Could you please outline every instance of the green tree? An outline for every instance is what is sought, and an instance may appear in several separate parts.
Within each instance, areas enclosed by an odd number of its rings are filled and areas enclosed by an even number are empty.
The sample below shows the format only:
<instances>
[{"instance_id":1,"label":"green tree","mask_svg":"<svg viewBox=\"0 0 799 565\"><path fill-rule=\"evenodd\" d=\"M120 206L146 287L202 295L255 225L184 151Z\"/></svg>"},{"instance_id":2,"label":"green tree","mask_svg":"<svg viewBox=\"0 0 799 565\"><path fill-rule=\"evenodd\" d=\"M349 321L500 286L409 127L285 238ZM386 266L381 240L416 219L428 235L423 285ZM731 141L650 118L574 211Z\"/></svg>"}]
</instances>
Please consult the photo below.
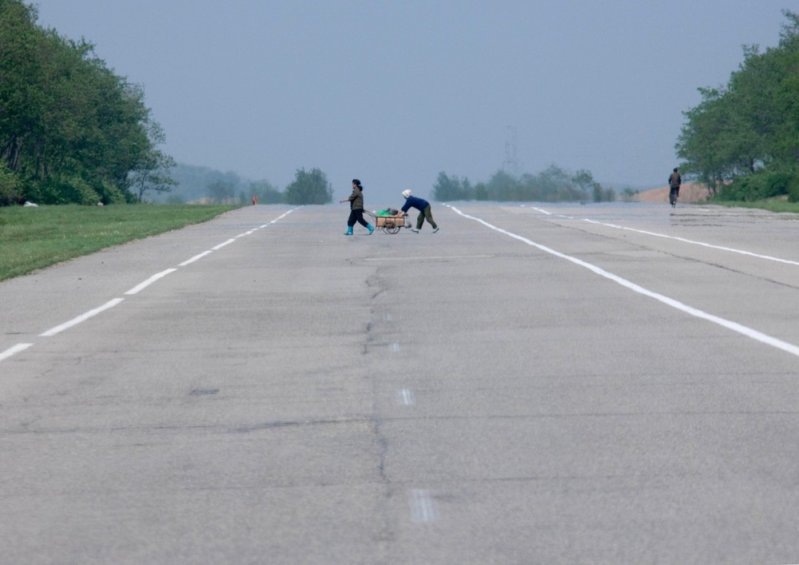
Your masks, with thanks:
<instances>
[{"instance_id":1,"label":"green tree","mask_svg":"<svg viewBox=\"0 0 799 565\"><path fill-rule=\"evenodd\" d=\"M744 59L739 68L732 73L726 86L716 89L699 89L703 99L698 106L685 113L686 119L676 145L678 156L685 160L683 170L708 185L714 195L723 187L727 196L747 199L788 192L792 177L799 174L799 15L785 11L786 20L779 45L762 52L755 46L744 47Z\"/></svg>"},{"instance_id":2,"label":"green tree","mask_svg":"<svg viewBox=\"0 0 799 565\"><path fill-rule=\"evenodd\" d=\"M486 184L486 190L488 195L488 199L499 201L509 201L520 200L521 186L517 178L502 170L499 170L492 176Z\"/></svg>"},{"instance_id":3,"label":"green tree","mask_svg":"<svg viewBox=\"0 0 799 565\"><path fill-rule=\"evenodd\" d=\"M207 185L207 193L212 202L220 204L227 204L232 203L235 199L235 186L230 182L223 180L216 180Z\"/></svg>"},{"instance_id":4,"label":"green tree","mask_svg":"<svg viewBox=\"0 0 799 565\"><path fill-rule=\"evenodd\" d=\"M144 155L134 170L130 173L129 182L131 189L140 203L144 200L145 193L150 192L162 193L169 192L178 184L170 175L170 171L176 164L172 157L154 149Z\"/></svg>"},{"instance_id":5,"label":"green tree","mask_svg":"<svg viewBox=\"0 0 799 565\"><path fill-rule=\"evenodd\" d=\"M0 206L8 206L6 205L21 203L23 198L22 193L22 188L21 183L17 175L10 171L4 163L0 160Z\"/></svg>"},{"instance_id":6,"label":"green tree","mask_svg":"<svg viewBox=\"0 0 799 565\"><path fill-rule=\"evenodd\" d=\"M133 199L130 189L130 171L163 161L155 148L159 140L153 133L158 131L144 103L142 89L115 75L94 53L92 45L84 41L76 42L63 38L54 30L44 30L36 25L36 10L19 0L0 0L0 140L0 156L6 167L22 180L26 196L35 196L50 202L91 202L116 200L118 195Z\"/></svg>"},{"instance_id":7,"label":"green tree","mask_svg":"<svg viewBox=\"0 0 799 565\"><path fill-rule=\"evenodd\" d=\"M285 193L286 202L290 204L297 204L301 205L310 204L325 204L331 202L333 193L332 187L328 181L326 176L320 169L314 168L308 171L303 168L296 171L295 180L287 186Z\"/></svg>"},{"instance_id":8,"label":"green tree","mask_svg":"<svg viewBox=\"0 0 799 565\"><path fill-rule=\"evenodd\" d=\"M269 182L264 179L259 181L251 182L246 190L240 193L240 199L241 203L245 204L250 202L254 195L261 204L276 204L283 203L285 198L284 194L275 187Z\"/></svg>"},{"instance_id":9,"label":"green tree","mask_svg":"<svg viewBox=\"0 0 799 565\"><path fill-rule=\"evenodd\" d=\"M474 198L473 190L467 178L460 179L455 176L448 176L445 172L440 172L433 188L433 198L438 201L470 200Z\"/></svg>"}]
</instances>

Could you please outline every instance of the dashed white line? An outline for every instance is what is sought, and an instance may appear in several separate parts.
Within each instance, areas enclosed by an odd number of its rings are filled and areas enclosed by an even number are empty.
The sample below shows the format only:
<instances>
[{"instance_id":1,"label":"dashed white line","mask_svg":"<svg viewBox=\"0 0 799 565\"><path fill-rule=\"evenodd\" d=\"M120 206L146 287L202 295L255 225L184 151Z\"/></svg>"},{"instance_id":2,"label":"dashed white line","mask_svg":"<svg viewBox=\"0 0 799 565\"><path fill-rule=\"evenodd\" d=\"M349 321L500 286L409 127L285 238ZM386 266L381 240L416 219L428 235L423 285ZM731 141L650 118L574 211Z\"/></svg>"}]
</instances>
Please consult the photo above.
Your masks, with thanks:
<instances>
[{"instance_id":1,"label":"dashed white line","mask_svg":"<svg viewBox=\"0 0 799 565\"><path fill-rule=\"evenodd\" d=\"M281 215L275 219L269 222L269 224L273 224L281 220L297 209L295 208L285 212Z\"/></svg>"},{"instance_id":2,"label":"dashed white line","mask_svg":"<svg viewBox=\"0 0 799 565\"><path fill-rule=\"evenodd\" d=\"M231 238L226 241L219 244L211 248L214 251L218 250L230 244L235 242L235 238Z\"/></svg>"},{"instance_id":3,"label":"dashed white line","mask_svg":"<svg viewBox=\"0 0 799 565\"><path fill-rule=\"evenodd\" d=\"M42 333L39 337L50 337L77 325L90 318L123 302L125 298L115 298L107 303L48 330ZM234 242L238 238L248 235L277 222L293 212L296 208L287 211L268 223L232 238L179 264L179 267L184 267ZM126 292L125 295L134 295L158 280L176 271L178 268L170 268L154 275ZM19 344L0 353L0 361L28 348L34 344Z\"/></svg>"},{"instance_id":4,"label":"dashed white line","mask_svg":"<svg viewBox=\"0 0 799 565\"><path fill-rule=\"evenodd\" d=\"M400 350L400 344L397 342L393 342L390 347L392 352L399 352Z\"/></svg>"},{"instance_id":5,"label":"dashed white line","mask_svg":"<svg viewBox=\"0 0 799 565\"><path fill-rule=\"evenodd\" d=\"M145 288L160 279L176 271L176 268L171 268L163 271L154 275L149 278L126 292L124 293L127 295L134 295L138 293Z\"/></svg>"},{"instance_id":6,"label":"dashed white line","mask_svg":"<svg viewBox=\"0 0 799 565\"><path fill-rule=\"evenodd\" d=\"M411 519L414 523L427 523L434 522L437 518L437 514L435 506L428 490L412 489L410 493Z\"/></svg>"},{"instance_id":7,"label":"dashed white line","mask_svg":"<svg viewBox=\"0 0 799 565\"><path fill-rule=\"evenodd\" d=\"M799 346L778 339L733 321L722 318L685 304L664 295L649 290L592 264L565 254L493 225L479 218L464 213L450 205L446 205L463 217L478 222L491 229L552 255L566 260L591 271L637 293L654 299L664 304L698 318L706 320L760 342L799 357Z\"/></svg>"},{"instance_id":8,"label":"dashed white line","mask_svg":"<svg viewBox=\"0 0 799 565\"><path fill-rule=\"evenodd\" d=\"M408 389L402 389L399 394L401 404L407 406L411 406L415 405L415 396L412 390Z\"/></svg>"},{"instance_id":9,"label":"dashed white line","mask_svg":"<svg viewBox=\"0 0 799 565\"><path fill-rule=\"evenodd\" d=\"M214 251L210 250L207 250L179 264L179 267L184 267L195 262L212 253Z\"/></svg>"},{"instance_id":10,"label":"dashed white line","mask_svg":"<svg viewBox=\"0 0 799 565\"><path fill-rule=\"evenodd\" d=\"M123 302L124 298L115 298L101 306L76 317L69 321L48 330L41 334L40 337L50 337L79 324L102 312L111 308Z\"/></svg>"},{"instance_id":11,"label":"dashed white line","mask_svg":"<svg viewBox=\"0 0 799 565\"><path fill-rule=\"evenodd\" d=\"M27 349L33 345L32 343L21 343L15 345L8 349L0 353L0 362L18 353Z\"/></svg>"}]
</instances>

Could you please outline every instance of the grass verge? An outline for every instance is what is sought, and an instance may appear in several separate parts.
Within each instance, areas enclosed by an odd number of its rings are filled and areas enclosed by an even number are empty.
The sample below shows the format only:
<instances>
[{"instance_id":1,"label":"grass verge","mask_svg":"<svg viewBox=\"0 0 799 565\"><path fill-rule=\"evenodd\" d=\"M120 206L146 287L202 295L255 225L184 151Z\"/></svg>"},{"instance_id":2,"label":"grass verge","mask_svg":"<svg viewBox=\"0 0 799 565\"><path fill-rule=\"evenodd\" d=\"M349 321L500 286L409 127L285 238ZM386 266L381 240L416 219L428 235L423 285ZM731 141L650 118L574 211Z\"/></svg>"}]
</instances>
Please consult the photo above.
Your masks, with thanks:
<instances>
[{"instance_id":1,"label":"grass verge","mask_svg":"<svg viewBox=\"0 0 799 565\"><path fill-rule=\"evenodd\" d=\"M217 205L117 205L102 207L91 207L72 205L57 206L23 207L0 207L0 281L25 274L66 260L91 253L107 247L154 235L189 225L206 221L236 207Z\"/></svg>"},{"instance_id":2,"label":"grass verge","mask_svg":"<svg viewBox=\"0 0 799 565\"><path fill-rule=\"evenodd\" d=\"M718 200L714 199L709 203L730 207L761 209L773 212L782 213L799 213L799 202L789 202L785 200L777 199L771 199L748 202L738 201Z\"/></svg>"}]
</instances>

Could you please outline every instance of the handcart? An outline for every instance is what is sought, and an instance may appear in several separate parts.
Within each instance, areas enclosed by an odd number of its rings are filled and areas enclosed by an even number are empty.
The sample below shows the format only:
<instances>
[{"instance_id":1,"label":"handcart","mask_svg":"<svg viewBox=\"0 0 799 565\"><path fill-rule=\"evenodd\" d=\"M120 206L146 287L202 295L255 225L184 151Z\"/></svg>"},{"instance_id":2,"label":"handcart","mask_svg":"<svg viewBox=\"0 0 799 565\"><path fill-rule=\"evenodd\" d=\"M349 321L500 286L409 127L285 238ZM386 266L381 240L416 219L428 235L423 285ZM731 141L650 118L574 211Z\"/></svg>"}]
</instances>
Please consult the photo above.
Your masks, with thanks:
<instances>
[{"instance_id":1,"label":"handcart","mask_svg":"<svg viewBox=\"0 0 799 565\"><path fill-rule=\"evenodd\" d=\"M406 215L395 210L388 209L375 212L365 210L364 212L369 216L374 219L376 229L381 229L384 233L391 234L399 233L401 228L410 228L411 224Z\"/></svg>"}]
</instances>

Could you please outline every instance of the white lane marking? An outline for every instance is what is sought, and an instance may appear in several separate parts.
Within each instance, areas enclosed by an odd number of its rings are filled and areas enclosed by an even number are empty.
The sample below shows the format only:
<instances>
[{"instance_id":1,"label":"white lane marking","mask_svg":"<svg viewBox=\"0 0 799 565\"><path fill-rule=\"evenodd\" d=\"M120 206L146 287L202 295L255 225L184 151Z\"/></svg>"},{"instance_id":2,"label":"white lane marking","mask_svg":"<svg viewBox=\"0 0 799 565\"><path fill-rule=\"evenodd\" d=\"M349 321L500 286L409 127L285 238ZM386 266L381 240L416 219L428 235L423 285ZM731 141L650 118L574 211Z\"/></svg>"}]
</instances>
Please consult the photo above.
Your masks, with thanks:
<instances>
[{"instance_id":1,"label":"white lane marking","mask_svg":"<svg viewBox=\"0 0 799 565\"><path fill-rule=\"evenodd\" d=\"M215 246L211 248L214 251L218 250L230 244L235 242L235 238L231 238L226 241Z\"/></svg>"},{"instance_id":2,"label":"white lane marking","mask_svg":"<svg viewBox=\"0 0 799 565\"><path fill-rule=\"evenodd\" d=\"M412 390L408 389L402 389L399 394L401 403L406 406L415 406L415 396Z\"/></svg>"},{"instance_id":3,"label":"white lane marking","mask_svg":"<svg viewBox=\"0 0 799 565\"><path fill-rule=\"evenodd\" d=\"M204 257L212 253L214 251L210 250L207 250L179 264L179 267L184 267L195 262Z\"/></svg>"},{"instance_id":4,"label":"white lane marking","mask_svg":"<svg viewBox=\"0 0 799 565\"><path fill-rule=\"evenodd\" d=\"M281 220L296 210L298 208L294 208L287 211L275 219L269 222L269 224L273 224ZM267 224L261 227L266 227Z\"/></svg>"},{"instance_id":5,"label":"white lane marking","mask_svg":"<svg viewBox=\"0 0 799 565\"><path fill-rule=\"evenodd\" d=\"M265 228L272 224L273 224L282 219L295 210L296 209L291 209L274 220L238 235L233 238L226 241L183 262L179 264L179 267L183 267L191 264L219 249L234 242L235 240L255 233L257 230Z\"/></svg>"},{"instance_id":6,"label":"white lane marking","mask_svg":"<svg viewBox=\"0 0 799 565\"><path fill-rule=\"evenodd\" d=\"M15 345L8 349L0 353L0 362L18 353L27 349L33 345L32 343L21 343Z\"/></svg>"},{"instance_id":7,"label":"white lane marking","mask_svg":"<svg viewBox=\"0 0 799 565\"><path fill-rule=\"evenodd\" d=\"M437 513L432 499L428 491L419 489L412 489L410 492L411 518L414 523L429 523L435 521L437 517Z\"/></svg>"},{"instance_id":8,"label":"white lane marking","mask_svg":"<svg viewBox=\"0 0 799 565\"><path fill-rule=\"evenodd\" d=\"M552 213L541 208L531 206L531 209L537 211L546 215L552 215Z\"/></svg>"},{"instance_id":9,"label":"white lane marking","mask_svg":"<svg viewBox=\"0 0 799 565\"><path fill-rule=\"evenodd\" d=\"M584 218L583 221L616 229L630 231L661 238L670 239L690 244L729 252L777 262L792 265L799 266L799 262L751 252L744 250L722 246L670 235L613 224L602 222L595 220Z\"/></svg>"},{"instance_id":10,"label":"white lane marking","mask_svg":"<svg viewBox=\"0 0 799 565\"><path fill-rule=\"evenodd\" d=\"M65 330L75 326L98 314L115 306L124 301L124 298L116 298L95 309L89 311L69 321L54 327L42 333L39 337L51 337ZM125 293L127 295L134 295L151 284L177 270L176 268L170 268L151 277ZM214 247L210 250L199 254L179 265L184 266L196 261L214 251L234 242L236 238L232 238ZM262 227L275 223L285 217L296 209L296 208L286 212L268 224L264 224Z\"/></svg>"},{"instance_id":11,"label":"white lane marking","mask_svg":"<svg viewBox=\"0 0 799 565\"><path fill-rule=\"evenodd\" d=\"M400 350L400 344L397 342L395 342L391 344L391 351L394 352L399 352Z\"/></svg>"},{"instance_id":12,"label":"white lane marking","mask_svg":"<svg viewBox=\"0 0 799 565\"><path fill-rule=\"evenodd\" d=\"M134 295L138 293L145 288L160 279L176 271L176 268L171 268L163 271L154 275L149 278L126 292L124 293L127 295Z\"/></svg>"},{"instance_id":13,"label":"white lane marking","mask_svg":"<svg viewBox=\"0 0 799 565\"><path fill-rule=\"evenodd\" d=\"M81 323L96 315L117 305L124 301L124 298L115 298L103 305L87 312L71 320L44 332L39 337L50 337Z\"/></svg>"},{"instance_id":14,"label":"white lane marking","mask_svg":"<svg viewBox=\"0 0 799 565\"><path fill-rule=\"evenodd\" d=\"M692 316L709 321L757 341L784 351L799 357L799 346L778 339L733 321L722 318L685 304L661 294L651 291L632 282L589 263L565 254L493 225L479 218L464 213L450 205L446 205L461 216L475 221L482 224L491 229L557 257L561 258L587 269L622 286L642 295L647 296Z\"/></svg>"}]
</instances>

